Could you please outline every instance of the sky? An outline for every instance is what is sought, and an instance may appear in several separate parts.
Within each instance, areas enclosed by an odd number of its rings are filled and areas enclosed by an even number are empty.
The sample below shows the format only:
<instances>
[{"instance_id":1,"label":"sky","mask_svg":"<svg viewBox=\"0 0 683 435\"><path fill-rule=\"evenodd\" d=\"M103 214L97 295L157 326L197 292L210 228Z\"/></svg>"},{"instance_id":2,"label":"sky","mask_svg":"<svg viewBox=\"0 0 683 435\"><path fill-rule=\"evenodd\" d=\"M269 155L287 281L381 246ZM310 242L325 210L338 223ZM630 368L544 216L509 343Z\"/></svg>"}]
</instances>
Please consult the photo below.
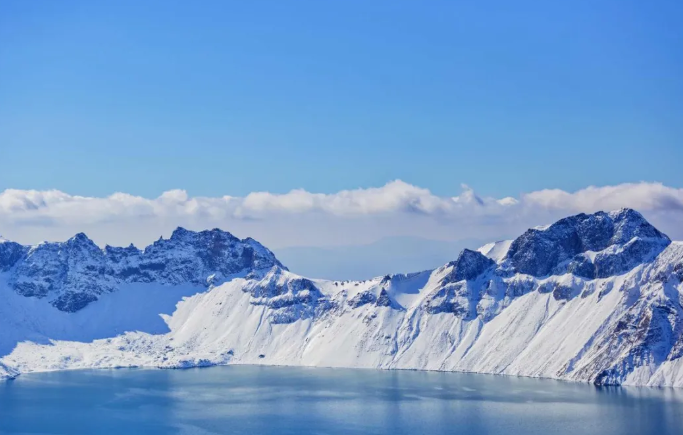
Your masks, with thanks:
<instances>
[{"instance_id":1,"label":"sky","mask_svg":"<svg viewBox=\"0 0 683 435\"><path fill-rule=\"evenodd\" d=\"M214 225L279 247L366 244L393 237L451 241L505 237L563 214L615 206L636 207L677 237L683 211L683 4L680 0L472 1L156 1L3 0L0 4L0 234L28 243L63 238L85 228L100 243L147 243L180 224L199 229Z\"/></svg>"},{"instance_id":2,"label":"sky","mask_svg":"<svg viewBox=\"0 0 683 435\"><path fill-rule=\"evenodd\" d=\"M652 180L681 187L683 150L683 4L678 0L581 0L569 2L515 1L248 1L40 1L3 0L0 10L0 138L3 166L0 188L58 189L74 194L104 196L118 191L151 197L178 187L195 196L244 195L253 191L285 192L297 188L326 193L361 187L379 186L396 178L428 188L438 194L456 194L465 182L484 195L507 196L544 188L580 189L585 186Z\"/></svg>"}]
</instances>

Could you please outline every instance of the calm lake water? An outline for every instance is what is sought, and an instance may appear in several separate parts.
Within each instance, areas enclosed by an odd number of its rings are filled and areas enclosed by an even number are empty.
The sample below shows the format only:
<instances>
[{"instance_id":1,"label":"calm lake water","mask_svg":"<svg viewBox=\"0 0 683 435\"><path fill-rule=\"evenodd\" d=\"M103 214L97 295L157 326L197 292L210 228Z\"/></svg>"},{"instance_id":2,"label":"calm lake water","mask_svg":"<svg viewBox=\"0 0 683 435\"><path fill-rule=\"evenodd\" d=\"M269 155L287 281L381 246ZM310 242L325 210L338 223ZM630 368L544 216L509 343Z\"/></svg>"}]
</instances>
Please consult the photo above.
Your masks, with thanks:
<instances>
[{"instance_id":1,"label":"calm lake water","mask_svg":"<svg viewBox=\"0 0 683 435\"><path fill-rule=\"evenodd\" d=\"M469 374L398 371L240 366L184 370L116 370L74 371L23 375L13 381L0 383L0 434L355 434L541 434L545 435L580 434L683 434L683 391L672 389L633 388L597 388L590 385L531 379Z\"/></svg>"}]
</instances>

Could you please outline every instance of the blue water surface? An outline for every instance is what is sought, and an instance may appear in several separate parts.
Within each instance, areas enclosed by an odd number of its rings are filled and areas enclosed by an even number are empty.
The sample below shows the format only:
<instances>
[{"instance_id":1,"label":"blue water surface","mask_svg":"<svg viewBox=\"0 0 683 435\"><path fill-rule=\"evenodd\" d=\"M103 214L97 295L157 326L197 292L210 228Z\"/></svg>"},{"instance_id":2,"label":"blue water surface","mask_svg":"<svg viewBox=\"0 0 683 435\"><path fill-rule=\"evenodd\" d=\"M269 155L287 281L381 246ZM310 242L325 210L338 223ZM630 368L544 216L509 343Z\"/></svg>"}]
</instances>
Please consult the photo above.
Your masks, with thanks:
<instances>
[{"instance_id":1,"label":"blue water surface","mask_svg":"<svg viewBox=\"0 0 683 435\"><path fill-rule=\"evenodd\" d=\"M184 370L146 370L130 369L56 372L24 375L12 381L0 382L0 434L336 434L511 434L575 435L580 434L683 434L683 391L675 389L613 387L605 388L547 380L457 373L245 366L229 366Z\"/></svg>"}]
</instances>

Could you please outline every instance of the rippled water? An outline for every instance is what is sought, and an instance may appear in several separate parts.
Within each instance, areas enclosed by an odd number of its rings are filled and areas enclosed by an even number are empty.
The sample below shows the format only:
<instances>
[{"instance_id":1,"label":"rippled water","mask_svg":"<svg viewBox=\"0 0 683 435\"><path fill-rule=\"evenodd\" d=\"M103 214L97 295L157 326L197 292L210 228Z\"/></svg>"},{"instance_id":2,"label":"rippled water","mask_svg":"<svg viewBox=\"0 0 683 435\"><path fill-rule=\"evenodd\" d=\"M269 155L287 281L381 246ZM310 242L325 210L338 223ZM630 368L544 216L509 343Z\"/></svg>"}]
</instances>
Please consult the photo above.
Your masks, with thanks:
<instances>
[{"instance_id":1,"label":"rippled water","mask_svg":"<svg viewBox=\"0 0 683 435\"><path fill-rule=\"evenodd\" d=\"M7 434L304 434L545 434L683 434L683 391L674 389L632 388L597 388L590 385L531 379L455 373L243 366L230 366L185 370L126 370L75 371L23 375L14 381L0 382L0 434Z\"/></svg>"}]
</instances>

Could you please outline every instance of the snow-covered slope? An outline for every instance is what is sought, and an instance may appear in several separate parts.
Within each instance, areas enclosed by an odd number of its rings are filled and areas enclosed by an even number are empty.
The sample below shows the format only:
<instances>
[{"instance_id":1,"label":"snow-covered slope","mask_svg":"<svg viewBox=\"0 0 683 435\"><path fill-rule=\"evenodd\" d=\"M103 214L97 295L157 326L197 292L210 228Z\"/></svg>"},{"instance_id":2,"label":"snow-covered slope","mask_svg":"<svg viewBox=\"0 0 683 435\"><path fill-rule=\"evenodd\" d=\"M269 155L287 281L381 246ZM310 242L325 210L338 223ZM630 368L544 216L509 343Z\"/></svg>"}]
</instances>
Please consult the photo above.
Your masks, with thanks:
<instances>
[{"instance_id":1,"label":"snow-covered slope","mask_svg":"<svg viewBox=\"0 0 683 435\"><path fill-rule=\"evenodd\" d=\"M490 258L497 262L501 261L506 256L511 244L512 244L513 240L505 240L489 243L479 248L477 251Z\"/></svg>"},{"instance_id":2,"label":"snow-covered slope","mask_svg":"<svg viewBox=\"0 0 683 435\"><path fill-rule=\"evenodd\" d=\"M464 250L457 259L435 270L403 275L389 275L365 281L332 281L308 279L287 271L266 249L251 240L240 241L221 231L195 233L179 229L170 240L161 240L141 252L133 248L99 248L80 235L37 258L35 250L8 242L0 245L0 364L0 377L24 372L75 368L137 366L180 367L231 363L448 370L557 378L598 383L683 386L683 243L670 241L634 211L626 209L614 212L572 216L542 229L531 229L514 241L499 243L476 251ZM98 299L74 310L55 302L65 294L88 294ZM27 294L26 288L44 289ZM215 239L224 240L213 250Z\"/></svg>"}]
</instances>

